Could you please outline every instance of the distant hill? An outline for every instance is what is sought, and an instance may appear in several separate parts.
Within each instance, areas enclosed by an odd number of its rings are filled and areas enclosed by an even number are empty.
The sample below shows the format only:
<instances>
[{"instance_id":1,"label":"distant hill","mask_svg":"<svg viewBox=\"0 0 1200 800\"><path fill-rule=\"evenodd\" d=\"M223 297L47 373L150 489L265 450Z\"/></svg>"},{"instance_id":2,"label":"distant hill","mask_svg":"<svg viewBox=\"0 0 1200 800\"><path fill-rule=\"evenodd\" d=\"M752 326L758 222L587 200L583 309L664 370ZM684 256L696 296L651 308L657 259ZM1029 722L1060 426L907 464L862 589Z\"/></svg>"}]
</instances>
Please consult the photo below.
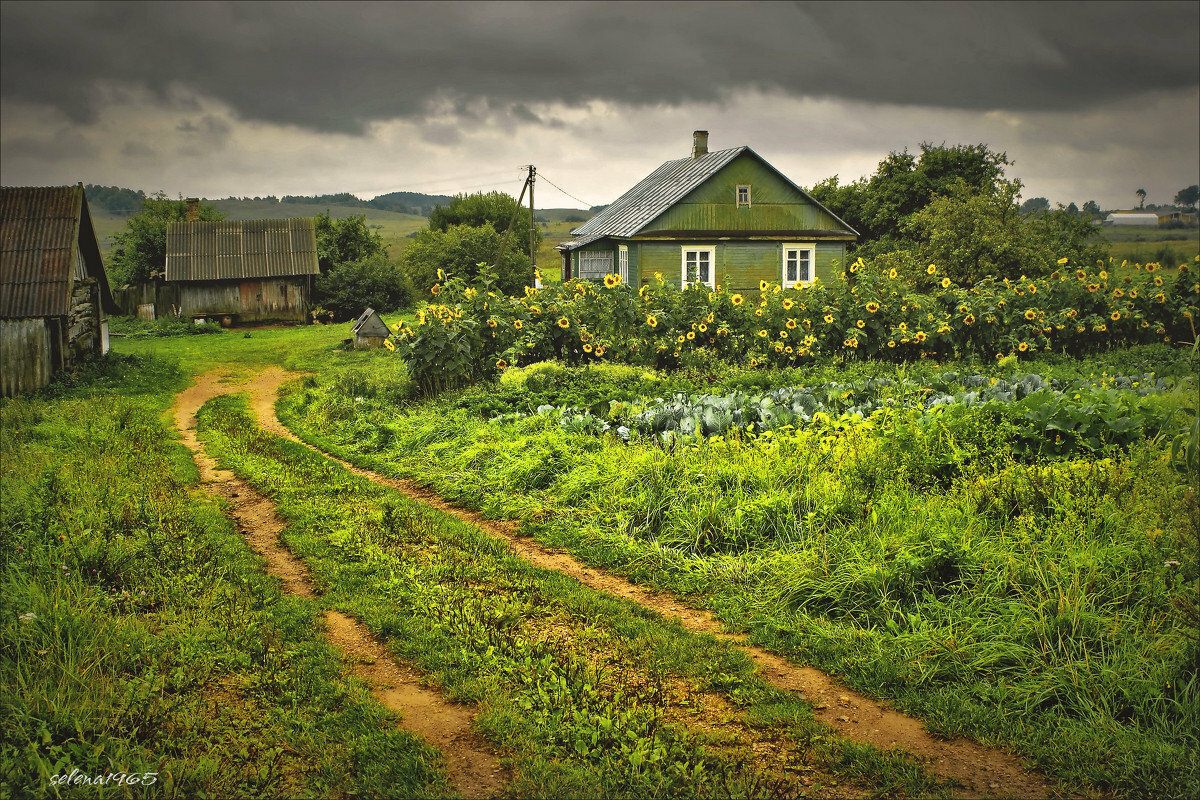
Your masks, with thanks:
<instances>
[{"instance_id":1,"label":"distant hill","mask_svg":"<svg viewBox=\"0 0 1200 800\"><path fill-rule=\"evenodd\" d=\"M383 210L417 214L428 217L434 206L439 205L446 206L453 200L453 196L443 195L430 195L412 192L399 191L377 196L368 202L370 206Z\"/></svg>"}]
</instances>

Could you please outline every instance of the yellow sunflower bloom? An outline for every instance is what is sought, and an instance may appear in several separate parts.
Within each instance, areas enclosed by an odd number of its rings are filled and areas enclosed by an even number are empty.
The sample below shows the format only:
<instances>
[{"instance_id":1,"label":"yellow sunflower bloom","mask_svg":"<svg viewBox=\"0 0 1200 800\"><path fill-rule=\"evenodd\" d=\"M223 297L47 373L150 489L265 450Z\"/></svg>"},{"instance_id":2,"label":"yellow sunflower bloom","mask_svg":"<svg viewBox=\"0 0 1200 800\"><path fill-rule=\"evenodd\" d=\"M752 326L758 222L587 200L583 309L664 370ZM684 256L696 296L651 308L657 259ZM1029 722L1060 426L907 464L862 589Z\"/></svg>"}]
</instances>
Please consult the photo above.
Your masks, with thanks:
<instances>
[{"instance_id":1,"label":"yellow sunflower bloom","mask_svg":"<svg viewBox=\"0 0 1200 800\"><path fill-rule=\"evenodd\" d=\"M824 321L828 324L829 324L833 323L834 319L832 315L833 314L826 314L824 317Z\"/></svg>"},{"instance_id":2,"label":"yellow sunflower bloom","mask_svg":"<svg viewBox=\"0 0 1200 800\"><path fill-rule=\"evenodd\" d=\"M569 327L570 323L566 316L558 319L557 323L559 327L564 329Z\"/></svg>"},{"instance_id":3,"label":"yellow sunflower bloom","mask_svg":"<svg viewBox=\"0 0 1200 800\"><path fill-rule=\"evenodd\" d=\"M969 326L974 324L975 318L972 314L968 314L964 319L964 323Z\"/></svg>"},{"instance_id":4,"label":"yellow sunflower bloom","mask_svg":"<svg viewBox=\"0 0 1200 800\"><path fill-rule=\"evenodd\" d=\"M926 270L927 274L932 275L936 273L937 269L935 265L930 263Z\"/></svg>"},{"instance_id":5,"label":"yellow sunflower bloom","mask_svg":"<svg viewBox=\"0 0 1200 800\"><path fill-rule=\"evenodd\" d=\"M888 274L889 279L896 279L898 275L898 271L894 268L891 268Z\"/></svg>"},{"instance_id":6,"label":"yellow sunflower bloom","mask_svg":"<svg viewBox=\"0 0 1200 800\"><path fill-rule=\"evenodd\" d=\"M948 277L944 277L941 282L942 288L947 288L951 285L951 281Z\"/></svg>"},{"instance_id":7,"label":"yellow sunflower bloom","mask_svg":"<svg viewBox=\"0 0 1200 800\"><path fill-rule=\"evenodd\" d=\"M858 319L860 320L857 320L856 325L860 329L865 327L865 323L862 319Z\"/></svg>"},{"instance_id":8,"label":"yellow sunflower bloom","mask_svg":"<svg viewBox=\"0 0 1200 800\"><path fill-rule=\"evenodd\" d=\"M782 301L782 305L785 310L789 310L793 307L794 303L790 298L786 298Z\"/></svg>"},{"instance_id":9,"label":"yellow sunflower bloom","mask_svg":"<svg viewBox=\"0 0 1200 800\"><path fill-rule=\"evenodd\" d=\"M516 320L515 319L514 324L515 329L519 330L523 329L523 321L521 320Z\"/></svg>"},{"instance_id":10,"label":"yellow sunflower bloom","mask_svg":"<svg viewBox=\"0 0 1200 800\"><path fill-rule=\"evenodd\" d=\"M795 328L797 324L794 319L788 319L786 323L786 327L790 330Z\"/></svg>"},{"instance_id":11,"label":"yellow sunflower bloom","mask_svg":"<svg viewBox=\"0 0 1200 800\"><path fill-rule=\"evenodd\" d=\"M1033 309L1028 309L1024 315L1027 320L1032 320L1036 318L1037 314Z\"/></svg>"},{"instance_id":12,"label":"yellow sunflower bloom","mask_svg":"<svg viewBox=\"0 0 1200 800\"><path fill-rule=\"evenodd\" d=\"M741 294L734 294L731 299L733 304L736 306L742 304L744 299Z\"/></svg>"},{"instance_id":13,"label":"yellow sunflower bloom","mask_svg":"<svg viewBox=\"0 0 1200 800\"><path fill-rule=\"evenodd\" d=\"M874 302L870 302L865 305L866 310L870 313L874 313L878 311L880 307L878 303Z\"/></svg>"}]
</instances>

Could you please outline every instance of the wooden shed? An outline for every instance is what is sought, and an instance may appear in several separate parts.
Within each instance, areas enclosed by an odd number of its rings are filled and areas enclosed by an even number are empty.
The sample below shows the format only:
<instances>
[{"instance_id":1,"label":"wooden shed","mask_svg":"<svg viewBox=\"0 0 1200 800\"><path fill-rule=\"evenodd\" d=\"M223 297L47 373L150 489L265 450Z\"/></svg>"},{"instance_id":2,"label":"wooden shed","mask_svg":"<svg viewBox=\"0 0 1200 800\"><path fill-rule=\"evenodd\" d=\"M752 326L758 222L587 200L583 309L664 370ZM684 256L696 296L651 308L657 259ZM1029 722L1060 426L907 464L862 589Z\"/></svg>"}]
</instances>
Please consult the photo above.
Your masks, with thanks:
<instances>
[{"instance_id":1,"label":"wooden shed","mask_svg":"<svg viewBox=\"0 0 1200 800\"><path fill-rule=\"evenodd\" d=\"M691 156L666 162L582 226L571 231L574 238L559 245L564 280L572 277L595 280L613 272L634 285L647 283L658 272L672 285L722 285L733 291L757 290L761 280L789 286L808 284L820 276L832 273L845 258L846 244L856 240L857 232L747 146L709 153L707 131L695 131Z\"/></svg>"},{"instance_id":2,"label":"wooden shed","mask_svg":"<svg viewBox=\"0 0 1200 800\"><path fill-rule=\"evenodd\" d=\"M0 395L8 396L45 387L57 371L72 368L83 356L108 352L108 314L115 311L83 185L61 187L0 187Z\"/></svg>"},{"instance_id":3,"label":"wooden shed","mask_svg":"<svg viewBox=\"0 0 1200 800\"><path fill-rule=\"evenodd\" d=\"M378 314L371 308L367 308L353 326L354 344L355 349L372 349L380 347L390 334L390 329Z\"/></svg>"},{"instance_id":4,"label":"wooden shed","mask_svg":"<svg viewBox=\"0 0 1200 800\"><path fill-rule=\"evenodd\" d=\"M178 291L178 312L181 316L235 322L307 322L312 293L312 280L319 272L314 218L292 218L284 219L229 221L187 221L168 224L165 274L166 286Z\"/></svg>"}]
</instances>

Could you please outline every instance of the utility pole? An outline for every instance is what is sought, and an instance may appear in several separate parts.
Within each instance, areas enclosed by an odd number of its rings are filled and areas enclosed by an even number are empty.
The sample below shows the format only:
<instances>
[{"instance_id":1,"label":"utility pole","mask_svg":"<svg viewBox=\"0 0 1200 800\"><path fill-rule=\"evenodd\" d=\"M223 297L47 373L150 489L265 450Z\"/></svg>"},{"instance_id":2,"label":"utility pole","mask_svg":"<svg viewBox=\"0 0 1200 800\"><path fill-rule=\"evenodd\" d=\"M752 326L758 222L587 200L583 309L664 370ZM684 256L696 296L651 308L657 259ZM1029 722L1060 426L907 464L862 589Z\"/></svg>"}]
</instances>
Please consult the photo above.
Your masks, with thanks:
<instances>
[{"instance_id":1,"label":"utility pole","mask_svg":"<svg viewBox=\"0 0 1200 800\"><path fill-rule=\"evenodd\" d=\"M531 223L529 235L530 247L531 264L535 280L534 284L536 288L542 288L541 280L538 276L536 260L536 222L534 219L534 185L536 178L536 167L532 164L528 166L528 173L527 182L529 190L529 207L531 218Z\"/></svg>"}]
</instances>

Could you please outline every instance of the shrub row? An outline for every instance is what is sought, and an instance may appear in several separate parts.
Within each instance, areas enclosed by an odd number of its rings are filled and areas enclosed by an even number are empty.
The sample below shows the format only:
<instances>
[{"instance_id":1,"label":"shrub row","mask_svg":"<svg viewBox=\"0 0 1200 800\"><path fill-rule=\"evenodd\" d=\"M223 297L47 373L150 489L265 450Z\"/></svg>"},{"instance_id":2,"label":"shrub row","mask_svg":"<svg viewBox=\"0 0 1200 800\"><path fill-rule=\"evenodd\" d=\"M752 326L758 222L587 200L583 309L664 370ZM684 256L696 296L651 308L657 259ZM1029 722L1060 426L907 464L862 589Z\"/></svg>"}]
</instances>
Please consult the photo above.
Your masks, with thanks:
<instances>
[{"instance_id":1,"label":"shrub row","mask_svg":"<svg viewBox=\"0 0 1200 800\"><path fill-rule=\"evenodd\" d=\"M763 282L756 296L693 287L679 291L657 275L636 289L610 274L602 283L574 280L540 289L527 288L522 298L497 292L494 276L482 267L474 285L439 271L439 282L431 290L437 301L418 313L417 326L400 325L395 345L422 391L436 391L488 376L509 366L554 359L573 364L604 360L671 368L697 352L752 366L794 366L819 358L910 360L925 357L1031 355L1043 350L1075 354L1134 344L1194 340L1200 285L1186 264L1169 272L1152 263L1116 274L1071 267L1065 261L1048 278L981 282L971 287L957 285L930 263L924 278L915 284L902 281L894 269L884 273L858 259L831 282L789 289Z\"/></svg>"}]
</instances>

